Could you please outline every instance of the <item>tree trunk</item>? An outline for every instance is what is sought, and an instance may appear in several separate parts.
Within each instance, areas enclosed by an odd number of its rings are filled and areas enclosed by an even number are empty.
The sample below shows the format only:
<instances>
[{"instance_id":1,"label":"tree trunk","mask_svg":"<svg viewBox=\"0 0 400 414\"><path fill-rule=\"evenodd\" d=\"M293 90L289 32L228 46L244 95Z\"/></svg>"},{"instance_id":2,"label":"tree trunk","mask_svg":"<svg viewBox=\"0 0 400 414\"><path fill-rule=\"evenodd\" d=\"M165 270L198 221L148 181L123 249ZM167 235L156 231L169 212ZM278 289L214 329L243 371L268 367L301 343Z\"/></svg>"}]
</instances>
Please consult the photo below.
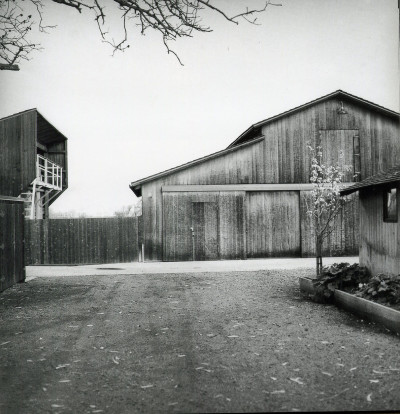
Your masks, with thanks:
<instances>
[{"instance_id":1,"label":"tree trunk","mask_svg":"<svg viewBox=\"0 0 400 414\"><path fill-rule=\"evenodd\" d=\"M321 274L322 270L322 238L320 237L316 237L316 274L318 278Z\"/></svg>"}]
</instances>

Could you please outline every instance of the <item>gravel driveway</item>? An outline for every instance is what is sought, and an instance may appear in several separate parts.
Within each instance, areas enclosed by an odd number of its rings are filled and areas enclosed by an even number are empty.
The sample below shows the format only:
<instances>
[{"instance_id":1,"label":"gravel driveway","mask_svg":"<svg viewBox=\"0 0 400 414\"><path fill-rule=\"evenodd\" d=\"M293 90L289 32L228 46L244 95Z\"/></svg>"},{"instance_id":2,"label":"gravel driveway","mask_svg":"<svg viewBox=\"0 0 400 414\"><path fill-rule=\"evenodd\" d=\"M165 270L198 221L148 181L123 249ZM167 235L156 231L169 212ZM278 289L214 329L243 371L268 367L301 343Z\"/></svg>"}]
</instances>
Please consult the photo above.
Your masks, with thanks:
<instances>
[{"instance_id":1,"label":"gravel driveway","mask_svg":"<svg viewBox=\"0 0 400 414\"><path fill-rule=\"evenodd\" d=\"M378 326L368 324L332 306L318 305L300 297L297 277L309 275L312 269L246 272L88 276L82 277L37 278L3 292L0 297L0 413L102 413L307 411L358 410L400 410L400 342L398 337Z\"/></svg>"}]
</instances>

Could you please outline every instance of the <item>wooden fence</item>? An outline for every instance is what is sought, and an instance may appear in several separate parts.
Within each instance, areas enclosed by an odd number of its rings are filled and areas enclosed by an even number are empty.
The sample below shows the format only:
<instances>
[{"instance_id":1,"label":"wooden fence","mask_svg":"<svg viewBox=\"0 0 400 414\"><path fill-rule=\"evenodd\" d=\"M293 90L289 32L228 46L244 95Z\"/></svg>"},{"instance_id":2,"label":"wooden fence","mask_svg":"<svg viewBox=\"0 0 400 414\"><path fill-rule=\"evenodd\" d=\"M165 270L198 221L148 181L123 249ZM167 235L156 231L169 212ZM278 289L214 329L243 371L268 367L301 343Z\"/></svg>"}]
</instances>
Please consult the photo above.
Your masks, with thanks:
<instances>
[{"instance_id":1,"label":"wooden fence","mask_svg":"<svg viewBox=\"0 0 400 414\"><path fill-rule=\"evenodd\" d=\"M111 218L54 219L40 220L25 220L25 265L46 264L96 264L115 263L139 261L141 250L141 218L132 217L118 218Z\"/></svg>"},{"instance_id":2,"label":"wooden fence","mask_svg":"<svg viewBox=\"0 0 400 414\"><path fill-rule=\"evenodd\" d=\"M16 283L25 281L24 252L24 205L22 200L17 198L0 196L0 292Z\"/></svg>"}]
</instances>

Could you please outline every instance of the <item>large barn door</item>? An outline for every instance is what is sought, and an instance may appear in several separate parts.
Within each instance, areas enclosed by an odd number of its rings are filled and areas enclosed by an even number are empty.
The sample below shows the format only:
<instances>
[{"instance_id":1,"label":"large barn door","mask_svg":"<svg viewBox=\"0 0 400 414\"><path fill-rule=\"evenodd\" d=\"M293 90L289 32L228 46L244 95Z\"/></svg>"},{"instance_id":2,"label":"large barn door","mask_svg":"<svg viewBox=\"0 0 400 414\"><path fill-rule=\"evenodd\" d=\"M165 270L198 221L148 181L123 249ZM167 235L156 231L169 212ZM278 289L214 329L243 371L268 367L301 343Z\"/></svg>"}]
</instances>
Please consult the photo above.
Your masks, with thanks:
<instances>
[{"instance_id":1,"label":"large barn door","mask_svg":"<svg viewBox=\"0 0 400 414\"><path fill-rule=\"evenodd\" d=\"M343 167L344 165L352 167L344 173L343 182L351 182L356 181L354 177L355 172L360 172L360 154L358 130L320 130L320 145L322 148L322 154L323 162L328 166L338 164ZM343 152L343 158L340 158L340 152Z\"/></svg>"},{"instance_id":2,"label":"large barn door","mask_svg":"<svg viewBox=\"0 0 400 414\"><path fill-rule=\"evenodd\" d=\"M218 212L218 202L192 202L192 222L193 240L192 244L193 252L193 260L197 261L200 260L217 260L219 257L219 248L218 237L219 233Z\"/></svg>"},{"instance_id":3,"label":"large barn door","mask_svg":"<svg viewBox=\"0 0 400 414\"><path fill-rule=\"evenodd\" d=\"M245 215L245 191L217 192L194 192L172 191L163 193L163 261L212 260L246 258Z\"/></svg>"},{"instance_id":4,"label":"large barn door","mask_svg":"<svg viewBox=\"0 0 400 414\"><path fill-rule=\"evenodd\" d=\"M300 230L299 195L298 191L267 191L263 192L247 192L247 257L255 258L268 257L279 257L300 256L301 251Z\"/></svg>"}]
</instances>

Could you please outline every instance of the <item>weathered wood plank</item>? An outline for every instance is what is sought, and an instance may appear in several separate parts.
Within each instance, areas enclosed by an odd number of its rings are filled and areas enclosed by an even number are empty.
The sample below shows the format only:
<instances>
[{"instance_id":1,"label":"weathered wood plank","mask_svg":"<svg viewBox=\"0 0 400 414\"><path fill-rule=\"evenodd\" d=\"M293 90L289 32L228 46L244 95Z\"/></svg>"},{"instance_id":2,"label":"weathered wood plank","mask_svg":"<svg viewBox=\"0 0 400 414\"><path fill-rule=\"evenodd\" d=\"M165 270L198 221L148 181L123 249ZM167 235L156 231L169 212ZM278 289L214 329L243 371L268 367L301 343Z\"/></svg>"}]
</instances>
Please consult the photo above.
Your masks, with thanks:
<instances>
[{"instance_id":1,"label":"weathered wood plank","mask_svg":"<svg viewBox=\"0 0 400 414\"><path fill-rule=\"evenodd\" d=\"M123 218L57 219L45 220L26 220L25 224L26 230L26 264L94 264L138 261L139 257L138 233L139 229L138 218L127 217Z\"/></svg>"}]
</instances>

